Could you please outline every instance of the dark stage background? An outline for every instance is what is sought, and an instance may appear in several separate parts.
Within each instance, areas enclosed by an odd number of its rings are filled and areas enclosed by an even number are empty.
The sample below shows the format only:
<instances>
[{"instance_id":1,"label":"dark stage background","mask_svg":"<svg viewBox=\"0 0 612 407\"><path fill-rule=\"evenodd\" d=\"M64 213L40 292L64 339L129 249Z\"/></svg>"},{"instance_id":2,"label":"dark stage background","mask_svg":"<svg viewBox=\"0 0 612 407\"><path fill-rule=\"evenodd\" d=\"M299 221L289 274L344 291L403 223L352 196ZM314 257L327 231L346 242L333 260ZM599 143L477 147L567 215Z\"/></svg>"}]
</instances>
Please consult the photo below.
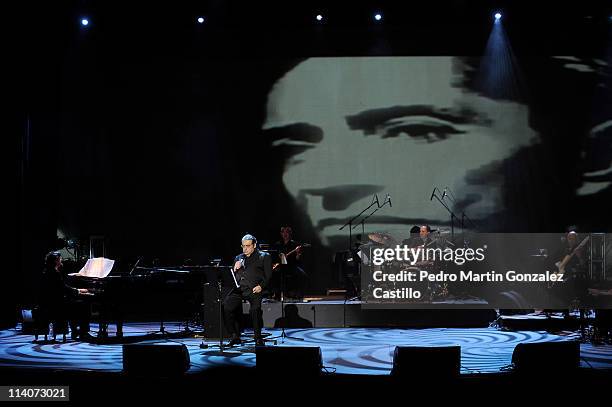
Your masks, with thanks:
<instances>
[{"instance_id":1,"label":"dark stage background","mask_svg":"<svg viewBox=\"0 0 612 407\"><path fill-rule=\"evenodd\" d=\"M179 265L188 259L195 265L220 256L227 261L240 251L240 237L248 231L264 242L276 242L281 224L293 225L296 239L314 244L305 257L313 292L323 292L335 284L331 261L335 251L347 247L348 235L332 226L367 206L373 193L390 194L395 201L369 229L403 235L413 224L425 221L448 228L444 210L428 199L432 188L449 186L457 196L456 207L475 219L481 232L558 232L573 224L583 231L609 231L611 139L610 44L612 26L602 5L586 2L581 11L499 4L505 8L503 31L495 31L490 17L491 2L456 2L441 16L435 13L442 3L413 7L383 4L386 20L375 27L369 20L369 5L327 8L331 22L317 25L311 23L313 3L284 6L270 4L266 9L218 2L167 7L137 4L67 2L61 6L41 3L30 17L32 23L22 37L21 70L18 207L19 265L6 287L9 300L20 305L32 301L34 283L45 253L53 247L57 233L86 242L90 235L105 235L108 256L125 270L141 255L147 264ZM442 135L419 122L403 129L395 119L410 111L409 104L428 107L427 124L433 123ZM440 117L440 108L455 108L458 124L451 126ZM81 14L91 15L92 25L85 29L76 24ZM461 127L480 116L480 129ZM497 134L495 143L487 147L487 132ZM373 122L381 117L393 121L385 127ZM208 18L205 25L194 24L200 13ZM354 142L343 138L350 131L360 139ZM475 132L484 138L468 139Z\"/></svg>"}]
</instances>

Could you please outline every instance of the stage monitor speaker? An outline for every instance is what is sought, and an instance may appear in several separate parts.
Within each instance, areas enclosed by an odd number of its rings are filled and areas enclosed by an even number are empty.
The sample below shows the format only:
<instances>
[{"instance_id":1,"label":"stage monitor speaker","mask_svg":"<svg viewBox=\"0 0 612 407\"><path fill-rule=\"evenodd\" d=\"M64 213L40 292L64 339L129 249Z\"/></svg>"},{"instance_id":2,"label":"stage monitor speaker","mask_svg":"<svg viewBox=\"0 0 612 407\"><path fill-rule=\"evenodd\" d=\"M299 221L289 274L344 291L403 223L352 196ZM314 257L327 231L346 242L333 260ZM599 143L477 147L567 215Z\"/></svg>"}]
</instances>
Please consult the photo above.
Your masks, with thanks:
<instances>
[{"instance_id":1,"label":"stage monitor speaker","mask_svg":"<svg viewBox=\"0 0 612 407\"><path fill-rule=\"evenodd\" d=\"M297 376L315 376L320 375L323 367L321 349L320 347L294 347L270 346L266 347L256 347L256 368L259 373L276 373L281 372L288 377Z\"/></svg>"},{"instance_id":2,"label":"stage monitor speaker","mask_svg":"<svg viewBox=\"0 0 612 407\"><path fill-rule=\"evenodd\" d=\"M161 343L147 343L127 344L123 345L123 370L126 374L146 376L164 377L181 375L187 371L190 365L190 357L186 345L180 343L166 342Z\"/></svg>"},{"instance_id":3,"label":"stage monitor speaker","mask_svg":"<svg viewBox=\"0 0 612 407\"><path fill-rule=\"evenodd\" d=\"M434 347L397 346L395 350L391 374L395 376L401 376L419 378L453 379L459 376L461 356L460 346Z\"/></svg>"},{"instance_id":4,"label":"stage monitor speaker","mask_svg":"<svg viewBox=\"0 0 612 407\"><path fill-rule=\"evenodd\" d=\"M512 362L517 373L523 373L560 372L567 372L578 368L580 363L580 345L578 341L563 341L561 342L521 343L516 346L512 356Z\"/></svg>"}]
</instances>

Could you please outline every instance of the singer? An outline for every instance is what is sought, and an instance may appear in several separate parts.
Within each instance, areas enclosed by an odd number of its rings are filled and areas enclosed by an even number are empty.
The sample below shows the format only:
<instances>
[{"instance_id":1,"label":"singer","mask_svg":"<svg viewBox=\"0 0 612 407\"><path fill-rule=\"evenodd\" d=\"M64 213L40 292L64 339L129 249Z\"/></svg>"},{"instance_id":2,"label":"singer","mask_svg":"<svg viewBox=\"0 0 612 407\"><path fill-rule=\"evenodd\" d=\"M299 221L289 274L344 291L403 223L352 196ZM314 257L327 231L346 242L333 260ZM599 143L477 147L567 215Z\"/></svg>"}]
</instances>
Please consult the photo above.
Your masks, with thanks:
<instances>
[{"instance_id":1,"label":"singer","mask_svg":"<svg viewBox=\"0 0 612 407\"><path fill-rule=\"evenodd\" d=\"M242 299L250 302L250 310L254 331L256 346L263 346L264 342L261 335L262 323L262 291L268 283L272 274L272 264L270 254L257 250L257 241L253 235L247 234L242 239L242 254L235 257L234 271L239 287L232 290L225 299L224 304L225 325L231 336L229 346L241 345L239 319L237 314L242 312Z\"/></svg>"}]
</instances>

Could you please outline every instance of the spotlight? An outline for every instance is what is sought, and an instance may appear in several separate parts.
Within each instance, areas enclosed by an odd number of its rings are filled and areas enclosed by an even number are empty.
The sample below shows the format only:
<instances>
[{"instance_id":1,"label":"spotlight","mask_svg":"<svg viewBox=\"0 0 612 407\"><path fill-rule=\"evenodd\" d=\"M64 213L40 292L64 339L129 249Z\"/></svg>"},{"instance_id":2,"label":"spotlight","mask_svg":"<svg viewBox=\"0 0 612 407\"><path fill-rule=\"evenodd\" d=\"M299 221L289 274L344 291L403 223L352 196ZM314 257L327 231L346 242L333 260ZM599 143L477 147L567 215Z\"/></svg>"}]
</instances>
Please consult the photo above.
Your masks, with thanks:
<instances>
[{"instance_id":1,"label":"spotlight","mask_svg":"<svg viewBox=\"0 0 612 407\"><path fill-rule=\"evenodd\" d=\"M502 14L500 12L496 12L494 15L495 20L498 21L502 18Z\"/></svg>"},{"instance_id":2,"label":"spotlight","mask_svg":"<svg viewBox=\"0 0 612 407\"><path fill-rule=\"evenodd\" d=\"M319 15L315 15L317 16L315 17L317 21L321 22L323 20L323 16L321 14L317 14Z\"/></svg>"},{"instance_id":3,"label":"spotlight","mask_svg":"<svg viewBox=\"0 0 612 407\"><path fill-rule=\"evenodd\" d=\"M376 13L374 16L375 21L381 21L382 19L382 14L380 13Z\"/></svg>"},{"instance_id":4,"label":"spotlight","mask_svg":"<svg viewBox=\"0 0 612 407\"><path fill-rule=\"evenodd\" d=\"M198 16L197 21L199 24L203 24L205 20L204 19L203 17L199 17Z\"/></svg>"},{"instance_id":5,"label":"spotlight","mask_svg":"<svg viewBox=\"0 0 612 407\"><path fill-rule=\"evenodd\" d=\"M80 23L81 23L82 26L88 26L89 24L89 20L86 18L82 18Z\"/></svg>"}]
</instances>

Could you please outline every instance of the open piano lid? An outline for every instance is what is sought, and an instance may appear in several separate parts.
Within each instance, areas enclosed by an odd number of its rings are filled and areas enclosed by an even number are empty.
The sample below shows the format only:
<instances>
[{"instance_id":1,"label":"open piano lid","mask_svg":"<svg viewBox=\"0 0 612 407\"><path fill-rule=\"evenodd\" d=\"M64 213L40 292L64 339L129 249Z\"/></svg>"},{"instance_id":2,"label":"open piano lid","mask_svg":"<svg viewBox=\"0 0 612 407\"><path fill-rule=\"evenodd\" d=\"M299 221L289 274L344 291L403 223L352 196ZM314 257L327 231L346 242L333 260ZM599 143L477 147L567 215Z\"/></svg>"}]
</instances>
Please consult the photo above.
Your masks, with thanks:
<instances>
[{"instance_id":1,"label":"open piano lid","mask_svg":"<svg viewBox=\"0 0 612 407\"><path fill-rule=\"evenodd\" d=\"M77 273L71 275L87 277L104 278L108 276L114 266L115 260L108 259L103 257L88 259L86 263L82 269Z\"/></svg>"}]
</instances>

